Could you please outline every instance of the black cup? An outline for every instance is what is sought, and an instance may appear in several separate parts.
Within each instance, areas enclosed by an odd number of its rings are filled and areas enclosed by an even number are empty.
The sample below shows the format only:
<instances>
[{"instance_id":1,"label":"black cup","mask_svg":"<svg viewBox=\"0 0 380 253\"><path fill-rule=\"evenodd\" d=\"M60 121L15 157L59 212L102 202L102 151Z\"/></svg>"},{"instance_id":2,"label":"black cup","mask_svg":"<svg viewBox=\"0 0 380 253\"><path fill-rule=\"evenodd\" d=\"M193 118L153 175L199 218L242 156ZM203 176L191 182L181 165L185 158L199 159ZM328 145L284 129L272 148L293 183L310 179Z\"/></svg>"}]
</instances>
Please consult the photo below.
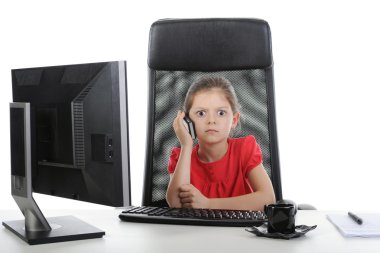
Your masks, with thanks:
<instances>
[{"instance_id":1,"label":"black cup","mask_svg":"<svg viewBox=\"0 0 380 253\"><path fill-rule=\"evenodd\" d=\"M272 204L270 205L265 205L264 210L267 216L268 220L268 233L272 233L276 232L286 234L290 234L295 232L295 219L296 209L295 205L291 204Z\"/></svg>"}]
</instances>

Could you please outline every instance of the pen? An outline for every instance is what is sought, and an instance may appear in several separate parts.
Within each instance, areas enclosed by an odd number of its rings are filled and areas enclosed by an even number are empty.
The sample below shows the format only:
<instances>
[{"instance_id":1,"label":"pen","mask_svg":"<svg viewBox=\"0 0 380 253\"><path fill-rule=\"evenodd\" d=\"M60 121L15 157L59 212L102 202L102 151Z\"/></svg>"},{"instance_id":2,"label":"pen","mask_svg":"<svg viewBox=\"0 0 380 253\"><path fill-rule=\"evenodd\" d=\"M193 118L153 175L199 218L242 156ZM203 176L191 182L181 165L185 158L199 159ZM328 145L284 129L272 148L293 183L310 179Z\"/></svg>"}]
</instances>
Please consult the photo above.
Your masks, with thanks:
<instances>
[{"instance_id":1,"label":"pen","mask_svg":"<svg viewBox=\"0 0 380 253\"><path fill-rule=\"evenodd\" d=\"M359 217L351 212L348 212L349 217L353 219L357 224L361 225L363 222L363 220Z\"/></svg>"}]
</instances>

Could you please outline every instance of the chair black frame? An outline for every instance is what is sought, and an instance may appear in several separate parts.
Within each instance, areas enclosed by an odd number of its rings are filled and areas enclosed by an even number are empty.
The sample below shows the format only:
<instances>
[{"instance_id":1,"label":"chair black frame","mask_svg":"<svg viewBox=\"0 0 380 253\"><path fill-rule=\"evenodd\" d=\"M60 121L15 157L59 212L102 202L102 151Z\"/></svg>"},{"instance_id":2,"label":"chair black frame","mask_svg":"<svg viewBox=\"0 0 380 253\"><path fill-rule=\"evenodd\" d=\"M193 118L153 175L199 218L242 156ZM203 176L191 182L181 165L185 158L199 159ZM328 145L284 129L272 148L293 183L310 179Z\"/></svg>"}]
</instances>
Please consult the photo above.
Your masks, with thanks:
<instances>
[{"instance_id":1,"label":"chair black frame","mask_svg":"<svg viewBox=\"0 0 380 253\"><path fill-rule=\"evenodd\" d=\"M272 53L270 27L266 21L257 19L215 18L217 19L172 19L160 20L152 24L150 31L148 58L149 77L148 84L148 110L145 170L142 206L167 206L165 199L157 201L152 200L153 182L153 154L155 126L155 83L157 71L191 71L204 72L255 69L263 69L265 73L265 78L267 97L268 125L270 148L271 178L277 200L282 200L282 192L278 146L275 107L274 86Z\"/></svg>"}]
</instances>

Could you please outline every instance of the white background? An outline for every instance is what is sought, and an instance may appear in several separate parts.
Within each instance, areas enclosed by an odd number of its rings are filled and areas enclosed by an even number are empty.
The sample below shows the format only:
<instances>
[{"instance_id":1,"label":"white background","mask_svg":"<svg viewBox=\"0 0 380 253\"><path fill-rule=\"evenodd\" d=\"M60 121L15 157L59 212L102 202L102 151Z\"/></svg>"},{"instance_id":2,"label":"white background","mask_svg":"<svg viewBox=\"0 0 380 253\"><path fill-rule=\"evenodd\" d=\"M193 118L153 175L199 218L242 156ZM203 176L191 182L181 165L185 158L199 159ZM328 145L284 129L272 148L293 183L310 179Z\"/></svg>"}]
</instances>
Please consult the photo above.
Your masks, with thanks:
<instances>
[{"instance_id":1,"label":"white background","mask_svg":"<svg viewBox=\"0 0 380 253\"><path fill-rule=\"evenodd\" d=\"M10 190L9 120L8 103L12 100L10 69L19 68L119 60L127 60L128 76L132 190L132 204L141 205L145 147L147 76L147 52L149 28L154 21L163 18L234 17L251 17L267 20L271 27L272 35L278 128L283 190L284 197L300 203L310 203L322 210L357 210L380 211L379 192L380 92L379 83L380 35L379 29L380 17L376 1L359 0L355 1L296 1L252 0L248 1L232 0L207 1L203 0L182 1L176 0L140 1L81 1L77 0L53 1L35 0L31 1L3 0L0 4L0 141L0 209L16 209ZM106 208L96 205L35 194L35 198L42 209L53 208Z\"/></svg>"}]
</instances>

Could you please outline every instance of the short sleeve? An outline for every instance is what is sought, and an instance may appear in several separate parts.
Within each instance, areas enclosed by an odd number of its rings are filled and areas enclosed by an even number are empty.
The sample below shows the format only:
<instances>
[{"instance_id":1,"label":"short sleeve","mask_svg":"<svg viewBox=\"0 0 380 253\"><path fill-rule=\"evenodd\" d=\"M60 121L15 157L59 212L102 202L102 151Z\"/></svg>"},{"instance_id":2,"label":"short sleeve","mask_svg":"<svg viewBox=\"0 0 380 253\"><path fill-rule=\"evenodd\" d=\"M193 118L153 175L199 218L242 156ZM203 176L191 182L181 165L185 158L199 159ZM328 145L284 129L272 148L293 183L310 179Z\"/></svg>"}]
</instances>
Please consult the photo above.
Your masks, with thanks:
<instances>
[{"instance_id":1,"label":"short sleeve","mask_svg":"<svg viewBox=\"0 0 380 253\"><path fill-rule=\"evenodd\" d=\"M262 153L259 145L256 141L255 136L254 138L251 134L245 138L243 146L245 162L244 171L245 169L245 175L248 176L248 173L254 168L261 164L263 160L262 157Z\"/></svg>"},{"instance_id":2,"label":"short sleeve","mask_svg":"<svg viewBox=\"0 0 380 253\"><path fill-rule=\"evenodd\" d=\"M175 147L174 149L173 147L171 154L169 158L168 167L168 172L171 174L175 171L176 165L178 161L181 149L177 147Z\"/></svg>"}]
</instances>

